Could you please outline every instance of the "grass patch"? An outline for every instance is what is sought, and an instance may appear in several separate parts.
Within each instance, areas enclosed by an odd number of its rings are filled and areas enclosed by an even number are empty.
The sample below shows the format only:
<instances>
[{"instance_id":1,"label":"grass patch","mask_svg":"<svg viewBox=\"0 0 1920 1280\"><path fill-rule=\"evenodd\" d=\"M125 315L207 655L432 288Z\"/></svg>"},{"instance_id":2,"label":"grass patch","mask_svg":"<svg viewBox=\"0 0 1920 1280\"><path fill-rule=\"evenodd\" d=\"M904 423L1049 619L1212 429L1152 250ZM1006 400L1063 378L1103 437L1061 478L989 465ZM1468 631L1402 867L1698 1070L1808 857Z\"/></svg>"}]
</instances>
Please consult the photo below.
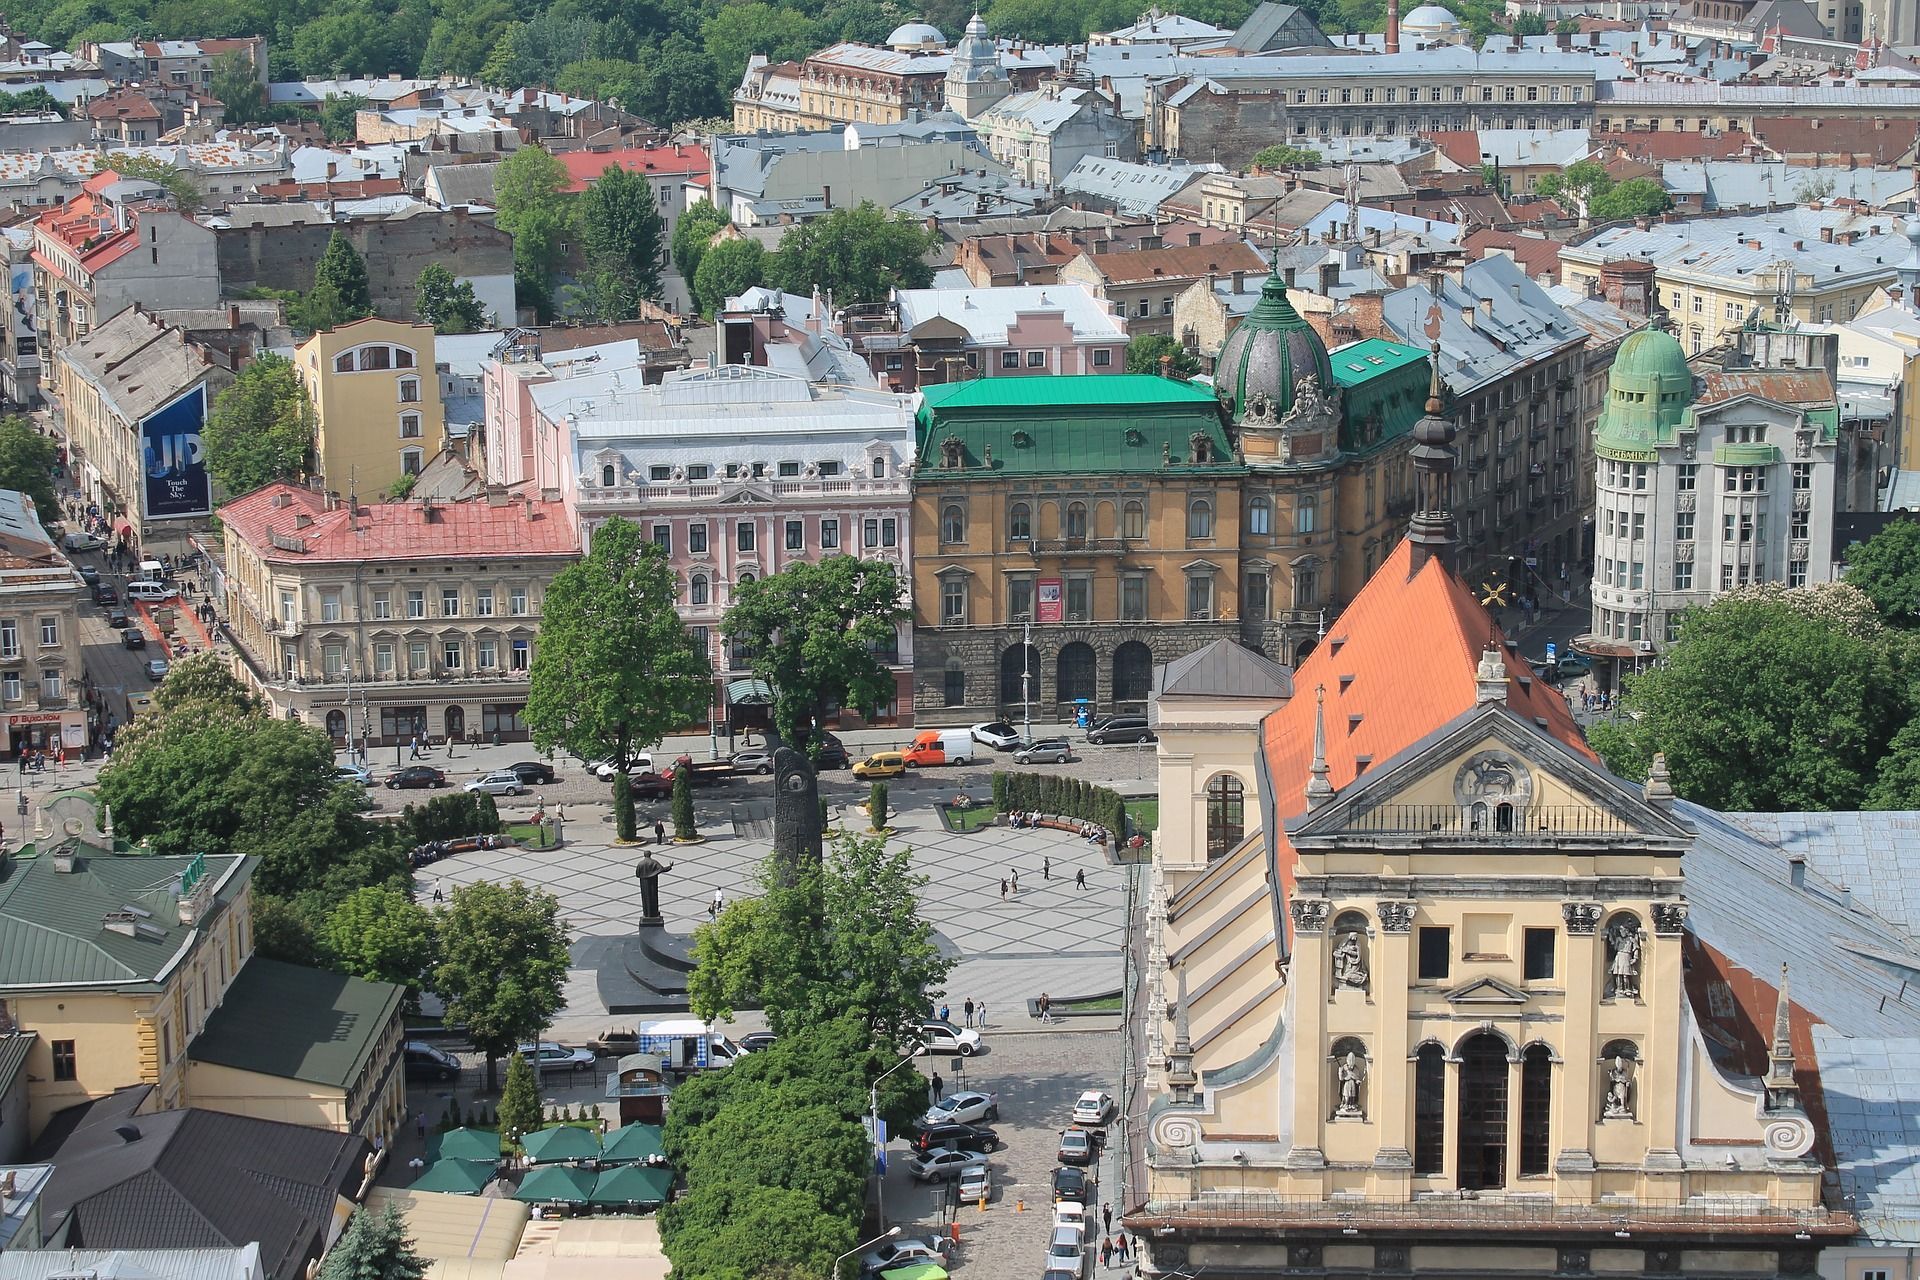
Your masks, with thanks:
<instances>
[{"instance_id":1,"label":"grass patch","mask_svg":"<svg viewBox=\"0 0 1920 1280\"><path fill-rule=\"evenodd\" d=\"M942 807L949 829L959 832L972 832L994 824L999 812L990 805L977 805L966 809Z\"/></svg>"},{"instance_id":2,"label":"grass patch","mask_svg":"<svg viewBox=\"0 0 1920 1280\"><path fill-rule=\"evenodd\" d=\"M1085 1013L1100 1012L1110 1012L1117 1013L1123 1010L1123 996L1117 993L1111 995L1072 1000L1056 1000L1051 1003L1056 1008Z\"/></svg>"},{"instance_id":3,"label":"grass patch","mask_svg":"<svg viewBox=\"0 0 1920 1280\"><path fill-rule=\"evenodd\" d=\"M538 846L541 827L532 823L509 823L504 826L502 834L517 840L523 845Z\"/></svg>"},{"instance_id":4,"label":"grass patch","mask_svg":"<svg viewBox=\"0 0 1920 1280\"><path fill-rule=\"evenodd\" d=\"M1125 801L1126 810L1134 832L1149 835L1157 831L1159 801L1155 799L1130 799Z\"/></svg>"}]
</instances>

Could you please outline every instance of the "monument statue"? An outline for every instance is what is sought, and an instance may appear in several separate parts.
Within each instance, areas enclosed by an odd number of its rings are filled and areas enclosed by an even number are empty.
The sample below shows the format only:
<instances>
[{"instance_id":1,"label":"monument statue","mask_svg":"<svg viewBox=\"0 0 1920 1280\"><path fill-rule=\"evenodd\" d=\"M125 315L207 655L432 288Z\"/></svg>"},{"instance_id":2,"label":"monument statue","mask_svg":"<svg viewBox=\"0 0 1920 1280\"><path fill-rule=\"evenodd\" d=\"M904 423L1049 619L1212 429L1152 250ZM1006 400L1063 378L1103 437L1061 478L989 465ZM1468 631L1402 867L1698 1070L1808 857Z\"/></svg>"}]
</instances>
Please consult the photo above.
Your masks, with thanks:
<instances>
[{"instance_id":1,"label":"monument statue","mask_svg":"<svg viewBox=\"0 0 1920 1280\"><path fill-rule=\"evenodd\" d=\"M1608 1071L1608 1088L1603 1107L1603 1119L1632 1118L1631 1102L1632 1062L1622 1055L1616 1055Z\"/></svg>"},{"instance_id":2,"label":"monument statue","mask_svg":"<svg viewBox=\"0 0 1920 1280\"><path fill-rule=\"evenodd\" d=\"M1638 921L1625 917L1609 929L1608 938L1610 953L1607 990L1608 998L1635 1000L1640 996L1640 967L1642 939Z\"/></svg>"},{"instance_id":3,"label":"monument statue","mask_svg":"<svg viewBox=\"0 0 1920 1280\"><path fill-rule=\"evenodd\" d=\"M1362 1115L1360 1091L1364 1075L1365 1063L1358 1053L1349 1051L1339 1063L1338 1072L1340 1099L1335 1115L1342 1117L1353 1117Z\"/></svg>"},{"instance_id":4,"label":"monument statue","mask_svg":"<svg viewBox=\"0 0 1920 1280\"><path fill-rule=\"evenodd\" d=\"M673 870L673 864L659 860L649 851L644 851L635 866L635 876L640 881L642 901L642 914L639 924L657 926L664 924L660 909L659 890L659 881L662 875Z\"/></svg>"},{"instance_id":5,"label":"monument statue","mask_svg":"<svg viewBox=\"0 0 1920 1280\"><path fill-rule=\"evenodd\" d=\"M816 775L804 753L784 745L774 751L775 789L773 821L774 831L774 849L783 872L788 877L806 861L817 866L823 859L823 819Z\"/></svg>"},{"instance_id":6,"label":"monument statue","mask_svg":"<svg viewBox=\"0 0 1920 1280\"><path fill-rule=\"evenodd\" d=\"M1368 972L1364 955L1364 948L1359 931L1348 931L1342 933L1333 951L1333 978L1336 989L1365 989L1368 984Z\"/></svg>"}]
</instances>

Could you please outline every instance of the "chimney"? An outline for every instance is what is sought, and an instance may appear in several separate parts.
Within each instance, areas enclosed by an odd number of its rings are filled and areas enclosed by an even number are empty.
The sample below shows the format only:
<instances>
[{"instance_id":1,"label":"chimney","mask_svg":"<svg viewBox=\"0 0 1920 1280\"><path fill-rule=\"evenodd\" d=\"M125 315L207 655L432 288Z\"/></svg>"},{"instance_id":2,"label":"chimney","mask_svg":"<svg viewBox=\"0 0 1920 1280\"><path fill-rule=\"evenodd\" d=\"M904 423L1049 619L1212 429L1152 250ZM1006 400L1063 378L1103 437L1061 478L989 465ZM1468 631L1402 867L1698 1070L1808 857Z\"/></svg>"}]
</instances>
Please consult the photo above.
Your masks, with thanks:
<instances>
[{"instance_id":1,"label":"chimney","mask_svg":"<svg viewBox=\"0 0 1920 1280\"><path fill-rule=\"evenodd\" d=\"M1804 855L1800 854L1789 855L1789 877L1790 885L1796 889L1804 889L1806 884L1806 860Z\"/></svg>"},{"instance_id":2,"label":"chimney","mask_svg":"<svg viewBox=\"0 0 1920 1280\"><path fill-rule=\"evenodd\" d=\"M832 209L831 186L823 186L822 190L823 204L825 208Z\"/></svg>"},{"instance_id":3,"label":"chimney","mask_svg":"<svg viewBox=\"0 0 1920 1280\"><path fill-rule=\"evenodd\" d=\"M1386 17L1385 52L1392 55L1400 52L1400 17L1398 0L1388 0Z\"/></svg>"},{"instance_id":4,"label":"chimney","mask_svg":"<svg viewBox=\"0 0 1920 1280\"><path fill-rule=\"evenodd\" d=\"M1829 244L1834 243L1834 231L1832 227L1828 226L1820 228L1820 239L1822 243Z\"/></svg>"},{"instance_id":5,"label":"chimney","mask_svg":"<svg viewBox=\"0 0 1920 1280\"><path fill-rule=\"evenodd\" d=\"M1232 294L1238 295L1244 292L1246 274L1245 270L1234 270L1231 275Z\"/></svg>"},{"instance_id":6,"label":"chimney","mask_svg":"<svg viewBox=\"0 0 1920 1280\"><path fill-rule=\"evenodd\" d=\"M1319 268L1319 291L1324 296L1330 296L1331 290L1340 283L1340 266L1336 263L1323 263Z\"/></svg>"},{"instance_id":7,"label":"chimney","mask_svg":"<svg viewBox=\"0 0 1920 1280\"><path fill-rule=\"evenodd\" d=\"M66 842L55 848L52 854L52 863L55 874L71 874L75 869L75 851L76 845L72 842Z\"/></svg>"}]
</instances>

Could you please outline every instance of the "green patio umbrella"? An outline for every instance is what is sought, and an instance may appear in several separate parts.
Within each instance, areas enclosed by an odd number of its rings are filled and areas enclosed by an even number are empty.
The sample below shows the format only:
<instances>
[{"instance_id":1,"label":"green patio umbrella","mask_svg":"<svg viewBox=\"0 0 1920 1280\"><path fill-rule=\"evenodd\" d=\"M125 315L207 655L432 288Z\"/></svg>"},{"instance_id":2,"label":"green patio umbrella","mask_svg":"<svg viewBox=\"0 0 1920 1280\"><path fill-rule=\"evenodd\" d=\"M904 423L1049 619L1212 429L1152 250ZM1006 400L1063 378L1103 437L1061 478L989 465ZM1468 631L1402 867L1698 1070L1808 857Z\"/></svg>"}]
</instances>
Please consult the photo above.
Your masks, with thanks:
<instances>
[{"instance_id":1,"label":"green patio umbrella","mask_svg":"<svg viewBox=\"0 0 1920 1280\"><path fill-rule=\"evenodd\" d=\"M664 1155L661 1126L647 1124L632 1124L611 1131L603 1137L600 1160L607 1164L638 1163Z\"/></svg>"},{"instance_id":2,"label":"green patio umbrella","mask_svg":"<svg viewBox=\"0 0 1920 1280\"><path fill-rule=\"evenodd\" d=\"M598 1205L657 1205L666 1203L675 1177L673 1170L665 1166L647 1166L631 1164L601 1171L593 1187L591 1202Z\"/></svg>"},{"instance_id":3,"label":"green patio umbrella","mask_svg":"<svg viewBox=\"0 0 1920 1280\"><path fill-rule=\"evenodd\" d=\"M420 1176L408 1189L414 1191L431 1191L462 1195L478 1195L495 1176L496 1168L494 1162L448 1158L439 1160L427 1166Z\"/></svg>"},{"instance_id":4,"label":"green patio umbrella","mask_svg":"<svg viewBox=\"0 0 1920 1280\"><path fill-rule=\"evenodd\" d=\"M589 1202L596 1176L588 1170L563 1166L549 1166L536 1169L527 1174L512 1197L523 1202L584 1204Z\"/></svg>"},{"instance_id":5,"label":"green patio umbrella","mask_svg":"<svg viewBox=\"0 0 1920 1280\"><path fill-rule=\"evenodd\" d=\"M948 1280L949 1274L945 1268L932 1262L913 1262L881 1272L882 1280Z\"/></svg>"},{"instance_id":6,"label":"green patio umbrella","mask_svg":"<svg viewBox=\"0 0 1920 1280\"><path fill-rule=\"evenodd\" d=\"M500 1137L497 1131L473 1128L458 1128L428 1137L427 1158L429 1162L450 1159L498 1161L501 1157Z\"/></svg>"},{"instance_id":7,"label":"green patio umbrella","mask_svg":"<svg viewBox=\"0 0 1920 1280\"><path fill-rule=\"evenodd\" d=\"M589 1130L569 1125L540 1130L524 1135L520 1141L528 1160L535 1164L547 1164L596 1158L601 1154L601 1144L598 1135Z\"/></svg>"}]
</instances>

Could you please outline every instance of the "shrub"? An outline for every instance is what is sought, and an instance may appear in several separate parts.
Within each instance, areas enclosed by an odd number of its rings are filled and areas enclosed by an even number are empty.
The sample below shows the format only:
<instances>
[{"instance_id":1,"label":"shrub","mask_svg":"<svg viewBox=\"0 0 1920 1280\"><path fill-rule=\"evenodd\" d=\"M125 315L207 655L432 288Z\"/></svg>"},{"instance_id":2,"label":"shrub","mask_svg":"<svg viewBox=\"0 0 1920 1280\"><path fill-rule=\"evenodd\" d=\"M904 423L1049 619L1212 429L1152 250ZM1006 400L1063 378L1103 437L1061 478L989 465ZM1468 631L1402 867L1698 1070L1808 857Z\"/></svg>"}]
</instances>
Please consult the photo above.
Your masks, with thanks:
<instances>
[{"instance_id":1,"label":"shrub","mask_svg":"<svg viewBox=\"0 0 1920 1280\"><path fill-rule=\"evenodd\" d=\"M636 839L637 823L630 778L624 772L615 775L613 786L613 798L617 828L617 838L622 841L632 841Z\"/></svg>"},{"instance_id":2,"label":"shrub","mask_svg":"<svg viewBox=\"0 0 1920 1280\"><path fill-rule=\"evenodd\" d=\"M1009 776L1003 772L997 771L991 777L992 801L994 807L997 811L1006 812L1009 807Z\"/></svg>"},{"instance_id":3,"label":"shrub","mask_svg":"<svg viewBox=\"0 0 1920 1280\"><path fill-rule=\"evenodd\" d=\"M884 782L875 782L871 788L869 806L870 829L877 831L884 830L887 824L888 814L889 788Z\"/></svg>"}]
</instances>

